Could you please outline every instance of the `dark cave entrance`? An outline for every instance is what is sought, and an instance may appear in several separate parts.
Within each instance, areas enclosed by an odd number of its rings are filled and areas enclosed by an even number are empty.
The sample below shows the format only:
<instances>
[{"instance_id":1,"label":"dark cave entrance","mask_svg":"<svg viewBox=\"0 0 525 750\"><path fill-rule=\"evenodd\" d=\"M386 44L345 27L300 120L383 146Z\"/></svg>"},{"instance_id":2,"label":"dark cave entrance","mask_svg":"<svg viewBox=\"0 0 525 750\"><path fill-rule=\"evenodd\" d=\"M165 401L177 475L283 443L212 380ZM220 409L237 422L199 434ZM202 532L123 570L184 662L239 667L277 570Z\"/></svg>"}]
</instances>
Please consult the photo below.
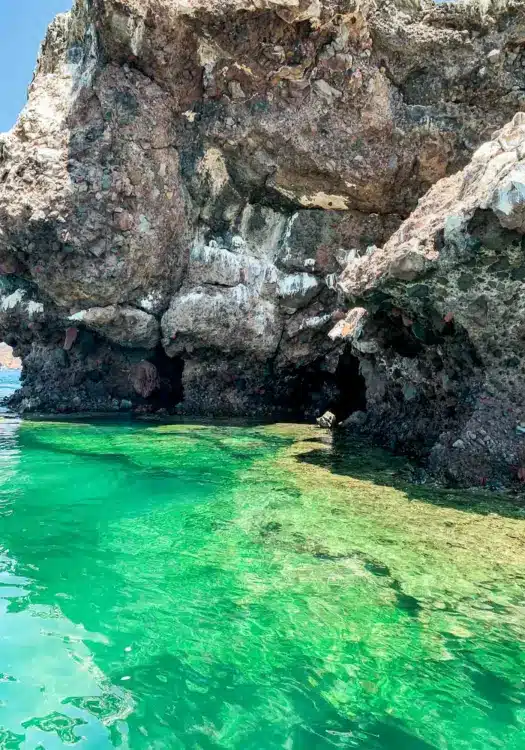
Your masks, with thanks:
<instances>
[{"instance_id":1,"label":"dark cave entrance","mask_svg":"<svg viewBox=\"0 0 525 750\"><path fill-rule=\"evenodd\" d=\"M276 406L283 406L293 418L301 420L305 419L310 420L320 416L328 410L334 413L339 423L355 412L366 410L366 383L360 372L358 358L352 354L350 347L346 347L340 356L335 372L329 372L326 368L326 359L322 358L308 366L294 370L284 380L284 389L278 386L279 392L276 402Z\"/></svg>"},{"instance_id":2,"label":"dark cave entrance","mask_svg":"<svg viewBox=\"0 0 525 750\"><path fill-rule=\"evenodd\" d=\"M155 351L154 356L148 359L157 369L160 382L160 386L146 399L147 403L157 410L164 409L169 412L173 411L176 406L183 400L184 392L182 381L182 377L184 369L184 360L180 357L169 358L163 348L159 345Z\"/></svg>"},{"instance_id":3,"label":"dark cave entrance","mask_svg":"<svg viewBox=\"0 0 525 750\"><path fill-rule=\"evenodd\" d=\"M346 347L341 356L334 376L337 393L337 397L331 406L331 410L340 422L350 416L354 412L366 410L366 386L364 378L360 372L360 364L359 360L352 352L350 347Z\"/></svg>"}]
</instances>

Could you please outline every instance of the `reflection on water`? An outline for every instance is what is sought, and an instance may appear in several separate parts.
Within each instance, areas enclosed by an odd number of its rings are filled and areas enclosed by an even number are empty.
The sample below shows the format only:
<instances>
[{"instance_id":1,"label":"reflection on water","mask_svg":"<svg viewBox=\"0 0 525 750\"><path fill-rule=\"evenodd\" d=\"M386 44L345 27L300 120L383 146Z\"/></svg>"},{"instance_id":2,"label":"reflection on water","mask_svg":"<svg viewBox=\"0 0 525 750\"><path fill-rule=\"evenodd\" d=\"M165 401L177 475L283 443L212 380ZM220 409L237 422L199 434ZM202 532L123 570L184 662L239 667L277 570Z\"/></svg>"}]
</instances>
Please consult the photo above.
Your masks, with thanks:
<instances>
[{"instance_id":1,"label":"reflection on water","mask_svg":"<svg viewBox=\"0 0 525 750\"><path fill-rule=\"evenodd\" d=\"M0 748L152 748L236 748L306 750L317 748L362 748L366 750L448 750L523 749L525 739L524 616L525 527L520 506L505 504L497 516L485 495L452 494L403 485L403 464L357 446L341 452L319 441L319 433L307 426L241 427L23 423L0 421Z\"/></svg>"}]
</instances>

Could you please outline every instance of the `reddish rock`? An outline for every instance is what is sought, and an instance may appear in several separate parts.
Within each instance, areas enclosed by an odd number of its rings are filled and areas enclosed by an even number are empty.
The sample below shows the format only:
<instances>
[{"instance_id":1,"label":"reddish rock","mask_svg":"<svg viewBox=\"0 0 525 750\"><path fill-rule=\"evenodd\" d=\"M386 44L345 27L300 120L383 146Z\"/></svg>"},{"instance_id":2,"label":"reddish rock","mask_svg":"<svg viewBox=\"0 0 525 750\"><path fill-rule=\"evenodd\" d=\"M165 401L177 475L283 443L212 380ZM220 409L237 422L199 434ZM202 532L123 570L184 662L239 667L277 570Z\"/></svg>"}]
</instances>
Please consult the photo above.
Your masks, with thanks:
<instances>
[{"instance_id":1,"label":"reddish rock","mask_svg":"<svg viewBox=\"0 0 525 750\"><path fill-rule=\"evenodd\" d=\"M144 398L148 398L160 385L160 378L156 367L149 361L143 360L131 368L130 375L130 381L136 393Z\"/></svg>"},{"instance_id":2,"label":"reddish rock","mask_svg":"<svg viewBox=\"0 0 525 750\"><path fill-rule=\"evenodd\" d=\"M75 327L69 327L66 331L63 347L64 350L67 351L71 350L72 347L76 340L78 336L78 329Z\"/></svg>"}]
</instances>

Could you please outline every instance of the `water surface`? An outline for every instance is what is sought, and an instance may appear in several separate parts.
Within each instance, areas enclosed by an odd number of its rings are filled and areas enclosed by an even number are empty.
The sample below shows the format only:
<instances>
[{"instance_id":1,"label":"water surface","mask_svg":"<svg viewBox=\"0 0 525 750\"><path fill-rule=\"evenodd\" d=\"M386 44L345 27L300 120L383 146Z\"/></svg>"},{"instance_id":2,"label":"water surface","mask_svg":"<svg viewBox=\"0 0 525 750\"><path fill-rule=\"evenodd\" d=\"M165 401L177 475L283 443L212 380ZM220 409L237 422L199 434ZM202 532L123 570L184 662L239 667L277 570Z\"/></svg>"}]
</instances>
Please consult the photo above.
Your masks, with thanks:
<instances>
[{"instance_id":1,"label":"water surface","mask_svg":"<svg viewBox=\"0 0 525 750\"><path fill-rule=\"evenodd\" d=\"M264 427L20 422L5 418L0 423L0 748L156 748L286 750L361 748L365 750L521 750L525 745L525 593L525 516L518 505L504 502L495 513L489 495L454 494L403 483L404 464L357 446L350 451L320 441L321 433L309 427L283 426Z\"/></svg>"},{"instance_id":2,"label":"water surface","mask_svg":"<svg viewBox=\"0 0 525 750\"><path fill-rule=\"evenodd\" d=\"M9 396L18 388L21 374L19 370L9 369L0 367L0 401ZM4 406L0 406L0 413L4 413L7 411Z\"/></svg>"}]
</instances>

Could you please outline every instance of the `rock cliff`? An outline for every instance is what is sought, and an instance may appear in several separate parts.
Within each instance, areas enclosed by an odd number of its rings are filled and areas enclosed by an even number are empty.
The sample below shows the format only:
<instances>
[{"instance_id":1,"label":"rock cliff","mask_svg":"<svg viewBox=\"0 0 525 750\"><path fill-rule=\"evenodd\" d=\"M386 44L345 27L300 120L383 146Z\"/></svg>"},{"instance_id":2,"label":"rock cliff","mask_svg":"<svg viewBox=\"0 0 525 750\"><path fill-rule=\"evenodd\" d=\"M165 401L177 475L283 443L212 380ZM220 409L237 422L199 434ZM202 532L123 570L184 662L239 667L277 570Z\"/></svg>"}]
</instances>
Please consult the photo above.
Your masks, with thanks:
<instances>
[{"instance_id":1,"label":"rock cliff","mask_svg":"<svg viewBox=\"0 0 525 750\"><path fill-rule=\"evenodd\" d=\"M490 142L491 134L525 108L525 3L495 2L438 5L420 0L76 0L72 11L55 19L43 43L27 103L13 131L0 137L0 337L23 358L23 385L15 400L21 410L56 411L125 409L178 411L192 414L312 417L331 407L339 421L367 408L365 428L403 450L427 453L436 472L449 465L449 479L481 481L478 468L469 474L467 455L487 455L487 467L517 465L515 428L498 458L481 431L520 393L519 335L504 336L511 315L519 329L520 258L516 243L521 230L509 206L519 203L520 184L517 177L499 203L490 202L502 176L520 168L521 119ZM505 363L518 358L511 375ZM497 394L487 384L498 380Z\"/></svg>"},{"instance_id":2,"label":"rock cliff","mask_svg":"<svg viewBox=\"0 0 525 750\"><path fill-rule=\"evenodd\" d=\"M494 134L493 139L480 147L465 170L438 182L384 247L348 264L341 278L341 286L356 306L331 334L336 339L350 341L361 359L361 371L366 379L368 408L366 428L381 437L387 435L393 445L420 456L429 454L429 466L446 480L478 485L513 477L525 481L525 354L525 113L518 112L510 124Z\"/></svg>"}]
</instances>

